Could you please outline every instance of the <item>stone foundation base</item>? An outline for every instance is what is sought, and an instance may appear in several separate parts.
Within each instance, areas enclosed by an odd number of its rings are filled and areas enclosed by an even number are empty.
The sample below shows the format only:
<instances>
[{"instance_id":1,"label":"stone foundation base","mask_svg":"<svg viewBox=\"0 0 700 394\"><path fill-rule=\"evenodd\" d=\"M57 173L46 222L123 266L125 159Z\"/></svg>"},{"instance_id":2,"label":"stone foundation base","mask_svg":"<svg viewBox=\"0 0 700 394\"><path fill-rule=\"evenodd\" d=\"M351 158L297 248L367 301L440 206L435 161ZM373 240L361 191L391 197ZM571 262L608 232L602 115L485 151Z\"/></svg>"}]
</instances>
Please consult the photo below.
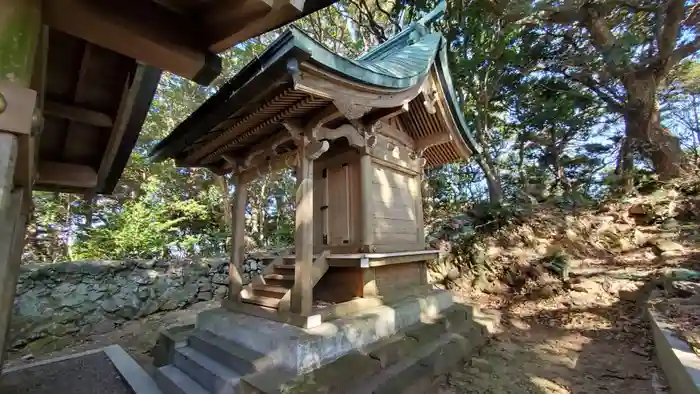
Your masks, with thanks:
<instances>
[{"instance_id":1,"label":"stone foundation base","mask_svg":"<svg viewBox=\"0 0 700 394\"><path fill-rule=\"evenodd\" d=\"M198 317L196 325L197 330L207 331L217 336L243 345L270 358L275 367L297 373L304 373L320 367L345 355L352 351L366 346L393 335L417 323L437 317L440 313L453 305L452 293L436 289L429 294L410 296L391 305L383 305L349 316L324 323L311 329L305 329L262 318L220 309L202 312Z\"/></svg>"}]
</instances>

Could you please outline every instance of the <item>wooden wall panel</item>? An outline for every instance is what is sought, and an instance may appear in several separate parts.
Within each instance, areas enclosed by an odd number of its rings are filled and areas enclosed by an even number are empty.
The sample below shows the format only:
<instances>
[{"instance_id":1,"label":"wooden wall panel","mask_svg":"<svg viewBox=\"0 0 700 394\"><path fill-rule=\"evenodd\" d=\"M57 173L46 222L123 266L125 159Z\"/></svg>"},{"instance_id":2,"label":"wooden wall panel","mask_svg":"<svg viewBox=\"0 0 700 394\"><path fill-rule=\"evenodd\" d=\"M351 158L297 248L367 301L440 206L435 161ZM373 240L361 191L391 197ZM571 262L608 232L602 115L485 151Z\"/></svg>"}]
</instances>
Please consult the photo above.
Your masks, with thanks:
<instances>
[{"instance_id":1,"label":"wooden wall panel","mask_svg":"<svg viewBox=\"0 0 700 394\"><path fill-rule=\"evenodd\" d=\"M357 267L330 267L314 288L314 300L319 300L329 302L337 303L349 301L356 297L363 297L363 273L361 268Z\"/></svg>"},{"instance_id":2,"label":"wooden wall panel","mask_svg":"<svg viewBox=\"0 0 700 394\"><path fill-rule=\"evenodd\" d=\"M390 296L399 292L421 285L423 282L421 278L422 272L422 267L426 264L423 262L414 262L416 263L395 264L372 268L374 270L375 282L379 296Z\"/></svg>"},{"instance_id":3,"label":"wooden wall panel","mask_svg":"<svg viewBox=\"0 0 700 394\"><path fill-rule=\"evenodd\" d=\"M373 231L375 245L400 245L403 250L405 245L418 244L418 233L416 209L420 197L415 187L416 177L379 164L374 162L373 173L373 186L376 190L373 194L374 219L375 223Z\"/></svg>"}]
</instances>

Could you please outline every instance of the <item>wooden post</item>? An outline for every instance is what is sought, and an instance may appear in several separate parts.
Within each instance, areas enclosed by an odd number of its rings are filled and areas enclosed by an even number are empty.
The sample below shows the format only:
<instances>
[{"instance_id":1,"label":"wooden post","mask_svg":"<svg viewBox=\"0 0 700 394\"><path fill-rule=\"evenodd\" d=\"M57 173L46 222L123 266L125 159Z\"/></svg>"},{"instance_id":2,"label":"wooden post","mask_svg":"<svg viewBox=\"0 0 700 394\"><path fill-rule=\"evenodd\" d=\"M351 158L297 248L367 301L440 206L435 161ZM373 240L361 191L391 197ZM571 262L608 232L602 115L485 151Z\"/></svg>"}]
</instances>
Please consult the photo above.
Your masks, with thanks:
<instances>
[{"instance_id":1,"label":"wooden post","mask_svg":"<svg viewBox=\"0 0 700 394\"><path fill-rule=\"evenodd\" d=\"M0 78L5 90L0 89L0 115L4 115L0 124L0 371L4 360L4 352L6 348L17 278L23 245L26 222L28 215L31 196L31 190L27 188L15 188L14 181L19 145L18 133L25 136L30 134L33 101L17 102L15 93L25 91L30 86L41 28L41 15L40 0L0 0L0 13L2 21L0 25ZM24 97L34 97L34 93L30 95ZM11 96L8 89L13 91ZM11 129L15 134L9 133ZM19 124L21 129L16 129Z\"/></svg>"},{"instance_id":2,"label":"wooden post","mask_svg":"<svg viewBox=\"0 0 700 394\"><path fill-rule=\"evenodd\" d=\"M299 148L297 174L295 229L295 279L291 295L291 312L306 316L310 316L312 312L313 296L312 272L313 266L313 161L309 159L307 140Z\"/></svg>"},{"instance_id":3,"label":"wooden post","mask_svg":"<svg viewBox=\"0 0 700 394\"><path fill-rule=\"evenodd\" d=\"M244 257L245 210L247 203L247 183L242 182L238 175L235 190L233 216L233 233L232 231L229 271L229 299L235 301L240 301L240 295L243 285L239 269L242 265Z\"/></svg>"},{"instance_id":4,"label":"wooden post","mask_svg":"<svg viewBox=\"0 0 700 394\"><path fill-rule=\"evenodd\" d=\"M420 168L421 173L412 180L412 189L413 197L415 200L415 211L416 223L418 230L417 241L421 249L425 249L425 227L423 211L423 197L422 193L423 187L423 183L422 168Z\"/></svg>"},{"instance_id":5,"label":"wooden post","mask_svg":"<svg viewBox=\"0 0 700 394\"><path fill-rule=\"evenodd\" d=\"M361 228L361 243L363 246L363 252L373 252L374 236L374 216L372 190L373 179L371 155L364 153L360 158L360 173L361 183L360 181L361 195L360 222Z\"/></svg>"}]
</instances>

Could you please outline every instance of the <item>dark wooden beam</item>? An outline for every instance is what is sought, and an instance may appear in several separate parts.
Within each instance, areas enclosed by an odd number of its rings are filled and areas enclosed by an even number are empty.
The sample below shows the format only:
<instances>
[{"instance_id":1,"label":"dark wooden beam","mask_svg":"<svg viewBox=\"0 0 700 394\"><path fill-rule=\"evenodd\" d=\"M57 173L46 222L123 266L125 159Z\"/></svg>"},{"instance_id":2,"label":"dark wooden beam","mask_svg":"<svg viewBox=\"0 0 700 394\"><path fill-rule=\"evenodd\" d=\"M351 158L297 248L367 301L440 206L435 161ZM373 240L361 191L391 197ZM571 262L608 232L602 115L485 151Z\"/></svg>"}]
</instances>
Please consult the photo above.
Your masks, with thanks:
<instances>
[{"instance_id":1,"label":"dark wooden beam","mask_svg":"<svg viewBox=\"0 0 700 394\"><path fill-rule=\"evenodd\" d=\"M225 50L240 42L263 33L270 29L296 19L303 14L305 0L220 0L204 14L204 21L210 34L209 49L217 53Z\"/></svg>"},{"instance_id":2,"label":"dark wooden beam","mask_svg":"<svg viewBox=\"0 0 700 394\"><path fill-rule=\"evenodd\" d=\"M66 163L50 161L40 161L38 165L38 171L37 184L47 184L53 186L61 186L79 188L88 190L94 188L97 184L97 172L92 168L88 166Z\"/></svg>"},{"instance_id":3,"label":"dark wooden beam","mask_svg":"<svg viewBox=\"0 0 700 394\"><path fill-rule=\"evenodd\" d=\"M43 2L43 20L51 27L150 65L172 72L201 84L209 84L221 71L221 59L217 56L197 45L196 41L206 41L206 36L197 29L192 17L175 13L151 1L131 0L105 0L101 1L75 0L53 0Z\"/></svg>"},{"instance_id":4,"label":"dark wooden beam","mask_svg":"<svg viewBox=\"0 0 700 394\"><path fill-rule=\"evenodd\" d=\"M98 171L98 183L97 188L101 188L106 178L110 171L119 147L121 143L133 109L144 75L146 71L146 66L138 65L133 78L127 77L120 102L116 121L113 127L104 153Z\"/></svg>"},{"instance_id":5,"label":"dark wooden beam","mask_svg":"<svg viewBox=\"0 0 700 394\"><path fill-rule=\"evenodd\" d=\"M44 115L55 117L98 127L103 128L109 128L113 126L113 120L109 115L96 111L51 101L46 101L45 104Z\"/></svg>"}]
</instances>

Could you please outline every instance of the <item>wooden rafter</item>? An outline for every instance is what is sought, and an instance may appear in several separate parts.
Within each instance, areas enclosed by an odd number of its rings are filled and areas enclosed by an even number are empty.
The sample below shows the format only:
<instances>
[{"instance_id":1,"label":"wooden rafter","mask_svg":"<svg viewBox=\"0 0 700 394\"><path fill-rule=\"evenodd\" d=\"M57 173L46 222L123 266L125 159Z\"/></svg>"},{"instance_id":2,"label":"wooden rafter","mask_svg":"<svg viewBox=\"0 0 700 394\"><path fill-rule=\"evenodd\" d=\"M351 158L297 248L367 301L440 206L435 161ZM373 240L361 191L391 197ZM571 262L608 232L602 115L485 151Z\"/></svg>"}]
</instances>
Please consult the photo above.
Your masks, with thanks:
<instances>
[{"instance_id":1,"label":"wooden rafter","mask_svg":"<svg viewBox=\"0 0 700 394\"><path fill-rule=\"evenodd\" d=\"M145 66L138 65L133 77L127 76L124 86L117 114L117 118L113 125L107 145L98 170L98 183L97 188L101 187L108 175L115 158L119 145L123 138L129 120L131 116L133 107L145 72Z\"/></svg>"},{"instance_id":2,"label":"wooden rafter","mask_svg":"<svg viewBox=\"0 0 700 394\"><path fill-rule=\"evenodd\" d=\"M107 114L73 105L65 104L52 101L46 101L44 111L45 115L69 120L70 121L82 123L102 128L108 128L113 126L113 119Z\"/></svg>"},{"instance_id":3,"label":"wooden rafter","mask_svg":"<svg viewBox=\"0 0 700 394\"><path fill-rule=\"evenodd\" d=\"M446 132L434 134L424 137L417 139L415 143L415 149L418 151L423 151L432 146L441 144L449 142L453 140L452 136L449 132L445 131Z\"/></svg>"},{"instance_id":4,"label":"wooden rafter","mask_svg":"<svg viewBox=\"0 0 700 394\"><path fill-rule=\"evenodd\" d=\"M86 75L88 74L90 60L92 52L92 44L86 42L84 48L78 73L73 98L74 103L78 105L86 100L89 86L88 87ZM76 122L73 121L68 124L63 140L63 145L61 149L61 152L65 153L68 143L71 138L71 136L75 131Z\"/></svg>"}]
</instances>

